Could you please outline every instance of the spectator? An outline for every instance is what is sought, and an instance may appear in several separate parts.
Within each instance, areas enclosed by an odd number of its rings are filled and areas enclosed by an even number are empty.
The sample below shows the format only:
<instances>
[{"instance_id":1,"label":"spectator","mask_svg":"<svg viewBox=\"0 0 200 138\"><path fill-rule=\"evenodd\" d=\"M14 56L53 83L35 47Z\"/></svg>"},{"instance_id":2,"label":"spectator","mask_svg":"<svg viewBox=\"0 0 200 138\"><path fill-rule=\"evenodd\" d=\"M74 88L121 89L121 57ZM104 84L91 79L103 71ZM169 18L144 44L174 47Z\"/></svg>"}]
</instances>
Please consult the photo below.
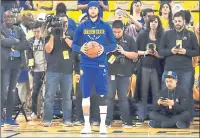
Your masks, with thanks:
<instances>
[{"instance_id":1,"label":"spectator","mask_svg":"<svg viewBox=\"0 0 200 138\"><path fill-rule=\"evenodd\" d=\"M14 23L16 23L16 19L20 14L21 12L24 8L24 1L16 0L12 0L14 1L2 1L1 6L2 10L1 8L2 15L1 16L2 18L0 19L3 19L4 12L8 10L11 10L13 13L15 18L13 19L15 20Z\"/></svg>"},{"instance_id":2,"label":"spectator","mask_svg":"<svg viewBox=\"0 0 200 138\"><path fill-rule=\"evenodd\" d=\"M132 59L136 59L138 55L137 52L137 47L135 42L134 39L124 33L124 26L122 21L120 20L115 20L112 25L113 30L117 43L117 49L114 51L108 54L108 85L107 104L108 108L107 109L107 113L106 122L107 126L111 126L111 124L113 120L113 117L115 94L117 90L118 99L119 99L120 112L122 116L123 123L123 127L126 128L132 128L132 123L130 114L130 110L127 95L127 93L130 80L130 76L132 75Z\"/></svg>"},{"instance_id":3,"label":"spectator","mask_svg":"<svg viewBox=\"0 0 200 138\"><path fill-rule=\"evenodd\" d=\"M61 13L62 15L62 13L66 14L67 10L67 9L64 3L60 2L60 4L59 2L56 8L56 12L57 10L56 15L59 15ZM76 28L76 24L74 20L73 19L68 17L68 29L67 27L68 30L66 31L72 32L73 31L74 32Z\"/></svg>"},{"instance_id":4,"label":"spectator","mask_svg":"<svg viewBox=\"0 0 200 138\"><path fill-rule=\"evenodd\" d=\"M130 12L130 16L131 14L133 18L142 24L144 24L144 20L142 16L141 15L142 7L141 9L142 5L142 2L139 0L135 0L131 3Z\"/></svg>"},{"instance_id":5,"label":"spectator","mask_svg":"<svg viewBox=\"0 0 200 138\"><path fill-rule=\"evenodd\" d=\"M38 96L41 91L42 85L44 80L46 68L46 63L44 50L45 40L41 35L41 23L37 21L36 21L33 26L33 29L34 37L32 37L28 40L30 43L31 44L28 50L28 65L33 74L33 84L32 101L32 109L31 119L34 120L36 119L38 114L37 111L37 104Z\"/></svg>"},{"instance_id":6,"label":"spectator","mask_svg":"<svg viewBox=\"0 0 200 138\"><path fill-rule=\"evenodd\" d=\"M195 31L193 29L193 25L192 18L191 14L189 10L181 10L181 13L182 11L185 17L185 26L188 30L193 31Z\"/></svg>"},{"instance_id":7,"label":"spectator","mask_svg":"<svg viewBox=\"0 0 200 138\"><path fill-rule=\"evenodd\" d=\"M6 115L4 121L1 120L1 125L3 125L5 120L6 125L7 124L14 125L18 125L12 118L13 111L15 98L16 86L17 80L19 75L20 67L22 61L25 57L24 55L24 51L27 47L28 43L26 40L25 35L21 28L13 25L13 20L14 16L12 12L7 10L4 14L4 21L5 21L1 27L1 36L2 34L1 41L1 106L1 112L3 112L4 103L6 100L6 106L7 104L6 111Z\"/></svg>"},{"instance_id":8,"label":"spectator","mask_svg":"<svg viewBox=\"0 0 200 138\"><path fill-rule=\"evenodd\" d=\"M199 38L200 34L200 29L199 29L200 27L200 23L198 23L194 28L195 35L196 35L199 46L200 46L200 36ZM193 67L195 67L199 65L200 65L200 56L196 56L198 57L193 57Z\"/></svg>"},{"instance_id":9,"label":"spectator","mask_svg":"<svg viewBox=\"0 0 200 138\"><path fill-rule=\"evenodd\" d=\"M82 13L86 13L87 12L88 4L90 1L93 1L91 0L78 0L77 8L78 10L82 10ZM109 9L108 0L101 0L97 1L99 2L101 9L101 11L100 16L103 17L103 11L109 11Z\"/></svg>"},{"instance_id":10,"label":"spectator","mask_svg":"<svg viewBox=\"0 0 200 138\"><path fill-rule=\"evenodd\" d=\"M19 97L22 103L26 102L25 103L25 107L28 107L30 105L29 100L31 96L29 84L29 76L31 75L28 75L27 61L26 61L27 59L26 58L23 62L23 65L21 67L20 74L17 85ZM34 19L32 14L29 12L25 12L27 13L24 13L22 17L22 21L19 25L25 34L26 36L27 41L29 37L31 37L32 33L30 29L30 24L32 23L33 19ZM27 44L27 48L28 50L28 46ZM25 50L25 54L26 56L26 52Z\"/></svg>"},{"instance_id":11,"label":"spectator","mask_svg":"<svg viewBox=\"0 0 200 138\"><path fill-rule=\"evenodd\" d=\"M182 129L187 128L190 126L190 114L187 110L188 102L188 96L184 89L183 88L178 86L177 83L179 81L176 73L172 71L168 71L165 76L165 83L167 87L162 90L161 89L160 96L156 104L157 105L154 105L153 110L149 115L149 119L150 117L151 121L149 121L149 126L155 128L174 128L174 127Z\"/></svg>"},{"instance_id":12,"label":"spectator","mask_svg":"<svg viewBox=\"0 0 200 138\"><path fill-rule=\"evenodd\" d=\"M153 9L147 8L142 10L142 15L144 20L144 24L143 24L141 29L140 32L142 32L147 29L147 25L149 21L149 19L153 14L154 16L154 12Z\"/></svg>"},{"instance_id":13,"label":"spectator","mask_svg":"<svg viewBox=\"0 0 200 138\"><path fill-rule=\"evenodd\" d=\"M160 5L159 14L161 20L164 30L168 30L173 28L172 15L172 11L171 7L169 3L164 3Z\"/></svg>"},{"instance_id":14,"label":"spectator","mask_svg":"<svg viewBox=\"0 0 200 138\"><path fill-rule=\"evenodd\" d=\"M31 0L27 0L25 1L24 10L33 10L34 9L33 5L33 1Z\"/></svg>"},{"instance_id":15,"label":"spectator","mask_svg":"<svg viewBox=\"0 0 200 138\"><path fill-rule=\"evenodd\" d=\"M137 32L139 32L139 31L142 27L142 25L130 15L125 10L117 9L116 14L118 16L116 20L122 18L122 19L127 18L128 18L129 22L130 23L126 25L125 32L127 34L135 39L136 39Z\"/></svg>"},{"instance_id":16,"label":"spectator","mask_svg":"<svg viewBox=\"0 0 200 138\"><path fill-rule=\"evenodd\" d=\"M160 45L161 35L162 37L163 31L162 24L158 16L152 15L149 19L147 26L147 28L144 32L139 35L136 42L138 47L138 53L141 58L142 65L141 72L141 87L140 85L141 91L141 101L140 106L141 106L138 110L138 116L142 124L144 121L147 117L147 109L149 85L151 85L152 93L153 100L152 101L153 105L155 105L159 92L160 88L159 77L160 70L159 65L159 59L160 57L157 51Z\"/></svg>"},{"instance_id":17,"label":"spectator","mask_svg":"<svg viewBox=\"0 0 200 138\"><path fill-rule=\"evenodd\" d=\"M164 74L168 71L172 71L176 72L179 79L178 84L178 86L182 87L189 97L188 101L190 102L189 110L191 117L191 121L194 116L194 109L193 104L192 89L194 81L194 70L192 64L192 57L197 56L199 56L199 48L197 39L194 33L190 31L185 28L185 17L183 13L182 12L178 12L176 13L175 13L173 18L174 22L174 29L172 30L167 31L163 34L160 45L159 55L164 57L165 58L165 62L164 69L165 70Z\"/></svg>"}]
</instances>

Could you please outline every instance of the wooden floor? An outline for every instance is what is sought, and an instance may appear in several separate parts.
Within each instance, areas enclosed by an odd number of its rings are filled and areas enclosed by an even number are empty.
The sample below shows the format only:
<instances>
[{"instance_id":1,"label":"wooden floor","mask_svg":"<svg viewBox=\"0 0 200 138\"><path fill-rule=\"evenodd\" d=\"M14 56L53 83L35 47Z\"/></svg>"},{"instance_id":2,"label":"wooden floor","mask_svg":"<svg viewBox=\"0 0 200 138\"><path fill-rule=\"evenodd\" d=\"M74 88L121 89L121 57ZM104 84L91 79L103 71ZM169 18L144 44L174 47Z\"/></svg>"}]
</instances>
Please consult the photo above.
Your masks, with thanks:
<instances>
[{"instance_id":1,"label":"wooden floor","mask_svg":"<svg viewBox=\"0 0 200 138\"><path fill-rule=\"evenodd\" d=\"M82 126L67 127L63 127L61 123L61 120L54 120L53 122L53 126L47 128L42 126L42 124L41 120L25 122L24 118L20 116L19 118L18 116L17 122L20 124L19 127L13 127L8 125L1 128L1 137L53 137L197 137L199 138L199 118L195 118L195 122L191 125L189 129L156 129L148 127L147 122L142 126L137 126L130 129L124 129L120 127L116 127L108 128L108 134L106 135L99 135L99 130L98 132L99 127L92 127L92 134L85 135L85 134L80 135L80 131L82 127Z\"/></svg>"}]
</instances>

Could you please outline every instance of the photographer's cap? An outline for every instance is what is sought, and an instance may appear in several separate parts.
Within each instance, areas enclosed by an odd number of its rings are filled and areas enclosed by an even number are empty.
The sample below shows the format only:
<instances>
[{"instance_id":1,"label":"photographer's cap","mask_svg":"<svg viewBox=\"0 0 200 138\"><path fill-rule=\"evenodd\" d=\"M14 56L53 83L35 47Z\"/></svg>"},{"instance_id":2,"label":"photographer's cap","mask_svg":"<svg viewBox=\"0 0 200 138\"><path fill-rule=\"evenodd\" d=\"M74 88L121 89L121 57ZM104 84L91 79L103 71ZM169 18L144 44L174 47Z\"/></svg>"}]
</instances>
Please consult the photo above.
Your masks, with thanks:
<instances>
[{"instance_id":1,"label":"photographer's cap","mask_svg":"<svg viewBox=\"0 0 200 138\"><path fill-rule=\"evenodd\" d=\"M164 73L164 77L167 78L172 78L177 79L177 74L176 73L172 71L168 71L165 75Z\"/></svg>"}]
</instances>

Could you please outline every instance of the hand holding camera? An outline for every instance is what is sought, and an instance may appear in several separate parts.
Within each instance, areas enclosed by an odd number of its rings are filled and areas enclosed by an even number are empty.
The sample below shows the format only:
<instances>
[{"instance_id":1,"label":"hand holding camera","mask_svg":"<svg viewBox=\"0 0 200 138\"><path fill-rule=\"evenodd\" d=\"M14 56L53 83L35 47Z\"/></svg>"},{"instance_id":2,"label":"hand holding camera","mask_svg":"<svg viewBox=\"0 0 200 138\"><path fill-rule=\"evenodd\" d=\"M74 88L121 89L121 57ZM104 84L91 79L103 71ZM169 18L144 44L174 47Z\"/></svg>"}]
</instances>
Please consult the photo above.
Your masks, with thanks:
<instances>
[{"instance_id":1,"label":"hand holding camera","mask_svg":"<svg viewBox=\"0 0 200 138\"><path fill-rule=\"evenodd\" d=\"M174 55L178 53L179 49L177 46L173 47L171 50L172 54L174 54Z\"/></svg>"},{"instance_id":2,"label":"hand holding camera","mask_svg":"<svg viewBox=\"0 0 200 138\"><path fill-rule=\"evenodd\" d=\"M174 106L174 101L167 98L161 97L160 97L157 103L160 105L168 106L170 108L168 109L172 109L173 104Z\"/></svg>"}]
</instances>

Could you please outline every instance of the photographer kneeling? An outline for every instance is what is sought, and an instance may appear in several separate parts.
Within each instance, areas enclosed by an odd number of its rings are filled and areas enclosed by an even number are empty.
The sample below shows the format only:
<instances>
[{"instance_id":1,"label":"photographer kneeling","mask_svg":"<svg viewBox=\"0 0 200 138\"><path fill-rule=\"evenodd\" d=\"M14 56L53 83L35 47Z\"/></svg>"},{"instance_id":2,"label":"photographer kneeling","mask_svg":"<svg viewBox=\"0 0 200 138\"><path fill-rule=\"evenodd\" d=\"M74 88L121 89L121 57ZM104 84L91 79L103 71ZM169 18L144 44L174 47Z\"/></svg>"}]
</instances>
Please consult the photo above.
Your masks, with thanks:
<instances>
[{"instance_id":1,"label":"photographer kneeling","mask_svg":"<svg viewBox=\"0 0 200 138\"><path fill-rule=\"evenodd\" d=\"M152 112L149 114L149 118L152 120L149 122L149 126L155 128L175 128L173 127L182 128L188 128L190 125L190 115L188 111L187 112L188 102L188 96L184 89L178 86L177 85L177 75L175 72L169 71L165 76L165 78L166 88L163 89L160 94L160 98L158 99L157 103L154 107Z\"/></svg>"},{"instance_id":2,"label":"photographer kneeling","mask_svg":"<svg viewBox=\"0 0 200 138\"><path fill-rule=\"evenodd\" d=\"M45 98L44 103L44 125L42 126L49 127L53 118L53 112L54 96L56 92L58 87L56 86L60 85L60 88L62 96L62 104L63 118L63 122L64 126L72 126L71 120L72 104L71 94L72 88L72 73L73 67L71 55L72 35L68 36L67 37L68 32L66 32L67 28L68 21L68 17L64 14L60 14L55 16L50 17L47 21L49 25L48 25L51 29L51 35L46 38L46 41L45 50L47 54L46 60L47 60L46 86Z\"/></svg>"},{"instance_id":3,"label":"photographer kneeling","mask_svg":"<svg viewBox=\"0 0 200 138\"><path fill-rule=\"evenodd\" d=\"M108 67L109 73L108 84L107 105L107 114L106 123L109 127L113 119L113 109L115 97L116 89L118 96L119 100L120 110L123 120L123 128L132 127L132 121L130 117L130 112L128 100L127 96L128 86L129 88L130 77L132 74L132 59L136 59L138 57L136 44L133 38L129 36L124 33L124 27L123 22L119 20L115 20L112 25L113 30L117 43L117 49L114 51L108 54Z\"/></svg>"}]
</instances>

